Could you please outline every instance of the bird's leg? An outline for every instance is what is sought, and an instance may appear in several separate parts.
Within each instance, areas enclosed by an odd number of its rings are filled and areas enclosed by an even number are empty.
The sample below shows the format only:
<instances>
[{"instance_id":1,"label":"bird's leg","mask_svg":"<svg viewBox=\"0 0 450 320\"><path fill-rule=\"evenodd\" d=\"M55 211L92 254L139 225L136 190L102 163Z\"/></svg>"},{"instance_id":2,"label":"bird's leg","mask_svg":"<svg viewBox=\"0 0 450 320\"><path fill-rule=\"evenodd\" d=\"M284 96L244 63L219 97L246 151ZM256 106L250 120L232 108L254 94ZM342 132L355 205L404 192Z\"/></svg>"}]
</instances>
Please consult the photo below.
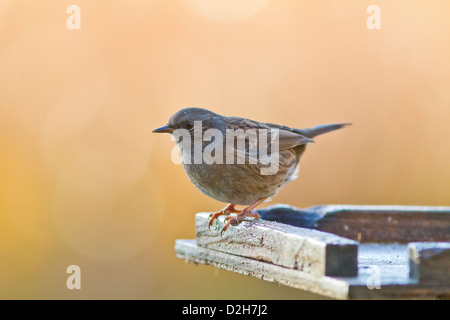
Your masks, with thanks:
<instances>
[{"instance_id":1,"label":"bird's leg","mask_svg":"<svg viewBox=\"0 0 450 320\"><path fill-rule=\"evenodd\" d=\"M258 213L253 211L257 206L267 199L268 198L261 198L246 208L241 211L237 216L233 217L229 216L225 218L226 223L223 227L221 233L222 234L231 225L237 225L243 221L246 217L253 217L256 219L260 219L260 217Z\"/></svg>"},{"instance_id":2,"label":"bird's leg","mask_svg":"<svg viewBox=\"0 0 450 320\"><path fill-rule=\"evenodd\" d=\"M243 211L240 209L236 209L235 206L237 205L229 203L224 209L223 209L217 212L213 213L210 214L209 228L211 227L213 223L216 218L222 215L228 215L232 213L237 213L239 214Z\"/></svg>"}]
</instances>

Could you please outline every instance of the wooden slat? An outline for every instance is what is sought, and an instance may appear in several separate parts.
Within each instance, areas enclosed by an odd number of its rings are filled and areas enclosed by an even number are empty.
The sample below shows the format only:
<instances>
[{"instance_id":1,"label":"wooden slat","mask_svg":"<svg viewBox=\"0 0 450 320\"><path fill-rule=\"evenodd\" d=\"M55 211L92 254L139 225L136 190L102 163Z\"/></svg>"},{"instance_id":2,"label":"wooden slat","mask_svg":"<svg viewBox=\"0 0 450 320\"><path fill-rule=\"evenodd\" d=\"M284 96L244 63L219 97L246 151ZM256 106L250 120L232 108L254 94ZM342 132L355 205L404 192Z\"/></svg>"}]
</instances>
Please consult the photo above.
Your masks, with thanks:
<instances>
[{"instance_id":1,"label":"wooden slat","mask_svg":"<svg viewBox=\"0 0 450 320\"><path fill-rule=\"evenodd\" d=\"M360 259L358 263L359 272L357 277L339 277L319 276L298 270L283 267L266 262L222 252L196 245L195 240L176 240L175 249L178 257L188 262L199 263L255 277L259 279L284 285L337 299L424 299L449 298L450 293L449 286L444 284L438 284L431 286L425 283L419 283L414 279L408 277L408 263L407 246L399 244L360 244Z\"/></svg>"},{"instance_id":2,"label":"wooden slat","mask_svg":"<svg viewBox=\"0 0 450 320\"><path fill-rule=\"evenodd\" d=\"M318 277L309 273L276 265L262 261L244 257L229 254L197 245L195 240L181 240L176 240L175 249L178 257L188 262L200 263L255 277L259 279L284 285L338 299L347 299L348 295L348 285L345 281L329 277Z\"/></svg>"},{"instance_id":3,"label":"wooden slat","mask_svg":"<svg viewBox=\"0 0 450 320\"><path fill-rule=\"evenodd\" d=\"M305 228L310 228L334 234L361 242L371 242L382 243L397 242L401 243L433 241L438 242L450 242L450 207L404 206L372 206L350 205L326 205L300 209L286 205L276 205L258 210L262 218L268 220Z\"/></svg>"},{"instance_id":4,"label":"wooden slat","mask_svg":"<svg viewBox=\"0 0 450 320\"><path fill-rule=\"evenodd\" d=\"M221 238L220 232L225 218L220 216L216 231L214 224L211 231L208 227L209 215L205 213L196 214L197 240L177 240L175 247L177 256L191 262L208 264L221 268L339 299L383 298L450 298L450 207L372 206L329 205L300 209L284 205L278 205L258 210L263 220L247 220L236 226L230 226Z\"/></svg>"},{"instance_id":5,"label":"wooden slat","mask_svg":"<svg viewBox=\"0 0 450 320\"><path fill-rule=\"evenodd\" d=\"M432 282L447 283L450 285L450 242L413 242L408 245L410 268L410 276L416 279L420 282Z\"/></svg>"},{"instance_id":6,"label":"wooden slat","mask_svg":"<svg viewBox=\"0 0 450 320\"><path fill-rule=\"evenodd\" d=\"M217 222L220 225L209 228L209 213L197 213L196 218L196 234L197 244L207 248L262 261L318 275L339 276L354 276L357 272L357 255L358 243L332 234L310 229L300 228L269 221L260 220L244 221L236 227L232 226L221 235L224 217L220 217Z\"/></svg>"}]
</instances>

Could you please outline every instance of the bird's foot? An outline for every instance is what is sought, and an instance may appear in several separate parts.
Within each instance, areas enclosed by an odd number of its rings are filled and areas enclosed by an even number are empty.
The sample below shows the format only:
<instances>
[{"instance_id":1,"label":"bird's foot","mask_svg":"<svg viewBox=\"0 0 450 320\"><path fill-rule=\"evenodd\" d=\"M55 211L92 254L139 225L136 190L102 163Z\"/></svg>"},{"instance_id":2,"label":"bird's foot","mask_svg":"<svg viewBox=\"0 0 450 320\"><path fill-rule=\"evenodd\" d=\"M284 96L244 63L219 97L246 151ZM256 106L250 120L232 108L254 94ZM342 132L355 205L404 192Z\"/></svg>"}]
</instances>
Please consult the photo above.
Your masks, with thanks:
<instances>
[{"instance_id":1,"label":"bird's foot","mask_svg":"<svg viewBox=\"0 0 450 320\"><path fill-rule=\"evenodd\" d=\"M225 232L230 225L231 225L235 226L241 223L247 217L252 217L255 219L260 219L260 215L255 211L250 210L252 209L247 208L243 209L241 213L240 213L236 216L227 216L224 220L228 222L223 226L221 233L221 237L224 231Z\"/></svg>"},{"instance_id":2,"label":"bird's foot","mask_svg":"<svg viewBox=\"0 0 450 320\"><path fill-rule=\"evenodd\" d=\"M229 203L225 208L220 211L213 213L210 214L209 229L210 229L213 223L218 217L222 215L226 215L228 216L232 213L238 213L238 214L242 213L243 210L234 208L236 205Z\"/></svg>"},{"instance_id":3,"label":"bird's foot","mask_svg":"<svg viewBox=\"0 0 450 320\"><path fill-rule=\"evenodd\" d=\"M268 198L260 198L249 206L241 211L237 216L233 217L229 216L225 218L226 223L223 227L221 233L221 237L223 233L223 232L227 230L227 228L231 225L237 225L243 221L246 217L253 217L256 219L260 219L260 217L258 213L253 211L257 206L267 199Z\"/></svg>"}]
</instances>

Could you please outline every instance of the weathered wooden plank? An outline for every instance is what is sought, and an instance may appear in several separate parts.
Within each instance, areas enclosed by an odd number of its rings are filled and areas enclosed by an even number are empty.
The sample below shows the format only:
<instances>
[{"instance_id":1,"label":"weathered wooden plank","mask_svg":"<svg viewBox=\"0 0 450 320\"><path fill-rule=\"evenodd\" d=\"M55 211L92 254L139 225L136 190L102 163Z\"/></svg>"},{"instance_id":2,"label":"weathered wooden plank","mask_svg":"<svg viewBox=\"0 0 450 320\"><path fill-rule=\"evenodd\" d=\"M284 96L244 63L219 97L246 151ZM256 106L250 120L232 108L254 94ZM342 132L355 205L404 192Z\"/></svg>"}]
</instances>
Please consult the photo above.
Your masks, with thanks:
<instances>
[{"instance_id":1,"label":"weathered wooden plank","mask_svg":"<svg viewBox=\"0 0 450 320\"><path fill-rule=\"evenodd\" d=\"M414 242L408 244L410 273L410 277L417 279L420 282L437 283L446 283L450 285L450 242Z\"/></svg>"},{"instance_id":2,"label":"weathered wooden plank","mask_svg":"<svg viewBox=\"0 0 450 320\"><path fill-rule=\"evenodd\" d=\"M431 286L425 283L419 283L414 279L408 277L408 257L406 245L392 244L360 244L359 276L353 277L337 277L319 276L298 270L290 269L262 261L234 255L203 247L197 245L195 240L176 240L175 249L177 256L187 262L200 263L251 276L267 281L280 284L337 299L424 299L449 298L450 290L448 285L442 284Z\"/></svg>"},{"instance_id":3,"label":"weathered wooden plank","mask_svg":"<svg viewBox=\"0 0 450 320\"><path fill-rule=\"evenodd\" d=\"M384 243L395 242L402 243L431 241L442 242L450 242L450 207L416 206L388 206L332 205L317 206L303 209L299 209L288 205L277 205L257 210L262 219L268 220L305 228L310 228L334 234L361 242L369 242Z\"/></svg>"},{"instance_id":4,"label":"weathered wooden plank","mask_svg":"<svg viewBox=\"0 0 450 320\"><path fill-rule=\"evenodd\" d=\"M255 277L259 279L288 286L299 289L338 299L347 299L348 295L348 285L345 281L329 277L318 277L312 274L298 270L286 268L281 266L249 258L229 254L197 245L195 240L176 240L175 249L178 257L183 259L187 262L199 263L213 266L227 270Z\"/></svg>"},{"instance_id":5,"label":"weathered wooden plank","mask_svg":"<svg viewBox=\"0 0 450 320\"><path fill-rule=\"evenodd\" d=\"M220 217L218 227L210 231L208 227L209 216L206 212L196 216L197 240L177 240L175 248L177 256L192 262L208 264L221 268L339 299L390 298L450 298L450 207L378 206L363 206L333 205L299 209L283 205L258 210L263 220L247 220L236 226L232 226L220 237L224 217ZM360 243L345 238L358 239Z\"/></svg>"},{"instance_id":6,"label":"weathered wooden plank","mask_svg":"<svg viewBox=\"0 0 450 320\"><path fill-rule=\"evenodd\" d=\"M209 227L209 213L197 213L196 218L196 235L197 245L232 254L267 262L281 266L317 275L338 276L355 276L357 272L357 258L358 242L327 233L315 230L295 227L274 222L261 220L245 221L236 227L232 226L228 228L226 232L221 235L224 217L219 217L218 226Z\"/></svg>"}]
</instances>

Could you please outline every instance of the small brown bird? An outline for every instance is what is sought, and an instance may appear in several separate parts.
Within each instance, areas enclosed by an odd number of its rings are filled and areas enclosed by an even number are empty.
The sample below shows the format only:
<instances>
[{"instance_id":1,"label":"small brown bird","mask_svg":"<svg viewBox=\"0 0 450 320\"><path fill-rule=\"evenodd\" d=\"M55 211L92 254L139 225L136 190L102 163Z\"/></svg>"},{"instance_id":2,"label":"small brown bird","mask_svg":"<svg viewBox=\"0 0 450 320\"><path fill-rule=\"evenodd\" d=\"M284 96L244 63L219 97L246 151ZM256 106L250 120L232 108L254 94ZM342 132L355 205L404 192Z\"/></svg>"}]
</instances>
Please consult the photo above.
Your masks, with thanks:
<instances>
[{"instance_id":1,"label":"small brown bird","mask_svg":"<svg viewBox=\"0 0 450 320\"><path fill-rule=\"evenodd\" d=\"M243 118L223 116L202 108L186 108L175 113L164 127L152 130L156 133L170 133L175 140L179 148L183 166L191 182L203 193L219 201L230 203L223 209L210 215L210 226L219 215L227 215L226 219L227 223L223 226L222 233L231 225L237 225L247 217L252 217L259 219L258 213L253 211L257 206L276 194L286 183L295 179L297 174L299 161L308 143L315 142L311 139L318 135L341 128L349 124L336 124L322 125L307 129L296 129L281 125L259 122ZM247 205L245 209L237 209L235 205ZM233 218L231 213L238 213Z\"/></svg>"}]
</instances>

